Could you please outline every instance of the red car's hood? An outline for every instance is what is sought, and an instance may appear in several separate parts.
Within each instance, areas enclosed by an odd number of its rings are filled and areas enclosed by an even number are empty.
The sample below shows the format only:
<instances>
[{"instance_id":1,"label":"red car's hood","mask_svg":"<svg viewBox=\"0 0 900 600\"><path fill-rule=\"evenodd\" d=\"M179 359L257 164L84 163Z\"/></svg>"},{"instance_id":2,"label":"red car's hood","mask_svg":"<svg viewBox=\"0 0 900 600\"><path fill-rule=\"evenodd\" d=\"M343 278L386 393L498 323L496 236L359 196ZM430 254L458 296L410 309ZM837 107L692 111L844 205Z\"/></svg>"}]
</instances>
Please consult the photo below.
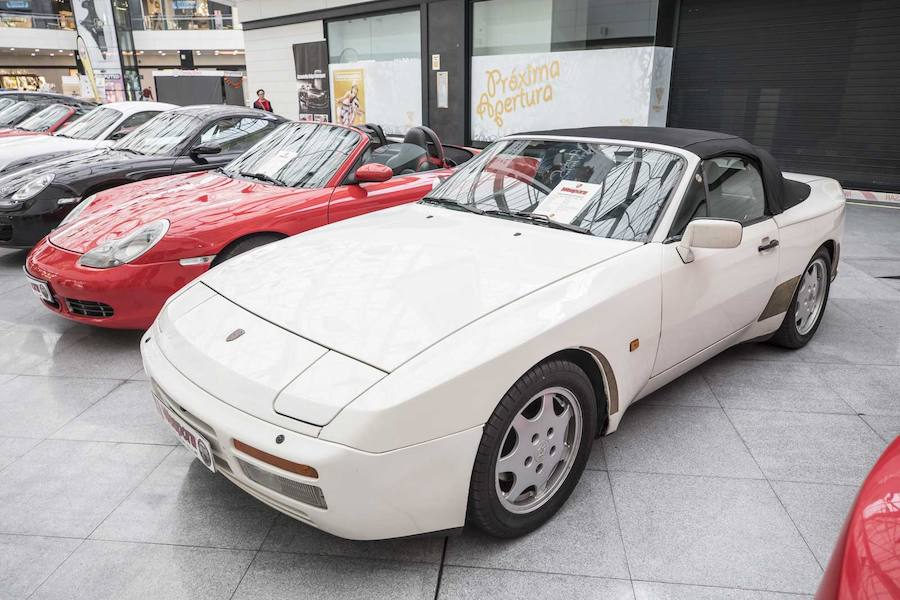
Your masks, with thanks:
<instances>
[{"instance_id":1,"label":"red car's hood","mask_svg":"<svg viewBox=\"0 0 900 600\"><path fill-rule=\"evenodd\" d=\"M50 135L46 132L38 132L21 130L13 129L2 129L0 132L0 137L10 137L42 135Z\"/></svg>"},{"instance_id":2,"label":"red car's hood","mask_svg":"<svg viewBox=\"0 0 900 600\"><path fill-rule=\"evenodd\" d=\"M194 235L206 224L217 225L230 218L239 218L243 214L259 210L287 196L300 201L304 194L316 193L316 190L301 190L236 179L215 173L196 173L159 178L151 181L128 185L101 193L76 221L53 232L50 236L51 243L66 250L83 253L108 239L123 236L141 225L165 218L170 222L169 235L187 234Z\"/></svg>"},{"instance_id":3,"label":"red car's hood","mask_svg":"<svg viewBox=\"0 0 900 600\"><path fill-rule=\"evenodd\" d=\"M900 598L900 527L900 436L884 452L864 482L837 543L815 600L879 600L883 598Z\"/></svg>"}]
</instances>

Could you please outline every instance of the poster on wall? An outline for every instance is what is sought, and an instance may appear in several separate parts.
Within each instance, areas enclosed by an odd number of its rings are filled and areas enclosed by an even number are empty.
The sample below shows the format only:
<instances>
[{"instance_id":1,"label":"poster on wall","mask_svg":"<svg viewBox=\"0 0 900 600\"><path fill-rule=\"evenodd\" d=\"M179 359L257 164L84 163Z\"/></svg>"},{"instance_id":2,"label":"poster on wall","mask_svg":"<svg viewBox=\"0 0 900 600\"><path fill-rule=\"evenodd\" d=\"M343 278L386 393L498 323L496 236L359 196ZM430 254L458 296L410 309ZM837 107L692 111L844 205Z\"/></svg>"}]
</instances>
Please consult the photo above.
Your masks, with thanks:
<instances>
[{"instance_id":1,"label":"poster on wall","mask_svg":"<svg viewBox=\"0 0 900 600\"><path fill-rule=\"evenodd\" d=\"M319 122L331 120L331 106L328 76L328 56L327 41L293 44L295 63L300 120L315 121Z\"/></svg>"},{"instance_id":2,"label":"poster on wall","mask_svg":"<svg viewBox=\"0 0 900 600\"><path fill-rule=\"evenodd\" d=\"M490 141L509 134L525 131L596 125L665 125L672 49L657 47L635 47L594 50L481 56L472 56L471 132L473 140Z\"/></svg>"},{"instance_id":3,"label":"poster on wall","mask_svg":"<svg viewBox=\"0 0 900 600\"><path fill-rule=\"evenodd\" d=\"M329 65L330 84L335 121L340 123L359 124L368 122L379 123L388 135L403 135L410 128L421 124L422 112L421 63L419 59L402 58L385 61L361 61L350 63L333 63Z\"/></svg>"},{"instance_id":4,"label":"poster on wall","mask_svg":"<svg viewBox=\"0 0 900 600\"><path fill-rule=\"evenodd\" d=\"M78 35L77 45L80 59L85 68L85 76L90 79L90 87L96 100L103 102L124 101L126 96L113 15L112 0L75 0L72 4Z\"/></svg>"}]
</instances>

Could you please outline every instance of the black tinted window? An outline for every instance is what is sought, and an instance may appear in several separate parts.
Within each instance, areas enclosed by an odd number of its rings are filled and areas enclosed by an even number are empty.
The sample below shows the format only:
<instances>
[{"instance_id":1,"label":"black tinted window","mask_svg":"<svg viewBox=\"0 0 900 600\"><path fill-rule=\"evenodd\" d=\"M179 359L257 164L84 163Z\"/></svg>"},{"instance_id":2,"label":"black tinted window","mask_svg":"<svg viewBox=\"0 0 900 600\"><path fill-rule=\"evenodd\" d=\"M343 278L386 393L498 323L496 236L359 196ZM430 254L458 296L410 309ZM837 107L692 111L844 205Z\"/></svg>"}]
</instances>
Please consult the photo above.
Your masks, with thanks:
<instances>
[{"instance_id":1,"label":"black tinted window","mask_svg":"<svg viewBox=\"0 0 900 600\"><path fill-rule=\"evenodd\" d=\"M205 146L220 146L223 152L234 152L246 150L252 146L272 130L275 123L269 120L249 117L233 117L219 120L202 132L198 143Z\"/></svg>"}]
</instances>

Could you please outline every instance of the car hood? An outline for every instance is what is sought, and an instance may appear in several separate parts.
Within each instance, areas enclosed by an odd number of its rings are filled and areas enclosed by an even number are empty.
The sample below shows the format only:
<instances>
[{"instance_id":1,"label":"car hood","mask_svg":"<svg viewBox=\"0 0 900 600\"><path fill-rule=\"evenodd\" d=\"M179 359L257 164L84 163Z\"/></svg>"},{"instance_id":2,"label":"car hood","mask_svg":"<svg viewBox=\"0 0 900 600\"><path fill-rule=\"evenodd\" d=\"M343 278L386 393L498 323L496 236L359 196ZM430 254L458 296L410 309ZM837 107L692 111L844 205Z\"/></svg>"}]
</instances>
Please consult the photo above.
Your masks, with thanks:
<instances>
[{"instance_id":1,"label":"car hood","mask_svg":"<svg viewBox=\"0 0 900 600\"><path fill-rule=\"evenodd\" d=\"M640 246L637 242L611 240L416 203L377 212L305 233L228 261L203 276L203 283L249 312L317 344L389 372L452 333L522 297L574 273Z\"/></svg>"},{"instance_id":2,"label":"car hood","mask_svg":"<svg viewBox=\"0 0 900 600\"><path fill-rule=\"evenodd\" d=\"M135 170L141 163L145 157L131 153L107 149L92 149L94 150L78 151L55 159L18 170L0 179L0 189L7 187L16 189L34 177L49 173L54 173L54 185L69 185L101 172L107 175L121 169ZM146 159L154 162L159 160L160 156L147 156Z\"/></svg>"},{"instance_id":3,"label":"car hood","mask_svg":"<svg viewBox=\"0 0 900 600\"><path fill-rule=\"evenodd\" d=\"M75 152L92 149L97 145L97 140L79 140L47 135L33 135L3 138L0 142L0 171L11 163L18 162L33 156L48 154L57 154L63 152Z\"/></svg>"},{"instance_id":4,"label":"car hood","mask_svg":"<svg viewBox=\"0 0 900 600\"><path fill-rule=\"evenodd\" d=\"M306 191L231 178L217 173L202 172L165 177L121 187L105 192L74 222L55 231L50 238L52 244L73 252L83 253L107 239L121 236L144 224L165 218L170 221L169 236L198 234L203 223L214 226L228 215L233 216L238 209L242 213L252 212L261 203L271 204L283 196L301 197ZM200 215L205 218L199 220L195 218Z\"/></svg>"}]
</instances>

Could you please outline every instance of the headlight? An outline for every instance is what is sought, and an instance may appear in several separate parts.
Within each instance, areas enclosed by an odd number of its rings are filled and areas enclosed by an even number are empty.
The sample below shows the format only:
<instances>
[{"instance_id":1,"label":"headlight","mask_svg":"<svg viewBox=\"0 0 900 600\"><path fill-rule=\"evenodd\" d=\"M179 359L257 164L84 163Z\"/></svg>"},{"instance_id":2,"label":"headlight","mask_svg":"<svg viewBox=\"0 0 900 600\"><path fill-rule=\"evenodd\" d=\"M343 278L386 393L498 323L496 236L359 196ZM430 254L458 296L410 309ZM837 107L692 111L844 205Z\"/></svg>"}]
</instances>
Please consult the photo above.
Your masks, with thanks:
<instances>
[{"instance_id":1,"label":"headlight","mask_svg":"<svg viewBox=\"0 0 900 600\"><path fill-rule=\"evenodd\" d=\"M70 211L68 215L60 222L59 227L61 227L78 219L80 215L96 198L96 194L93 194L82 201Z\"/></svg>"},{"instance_id":2,"label":"headlight","mask_svg":"<svg viewBox=\"0 0 900 600\"><path fill-rule=\"evenodd\" d=\"M78 264L82 266L104 269L130 263L148 251L164 237L169 227L169 220L162 219L143 226L120 238L111 239L92 249L80 257Z\"/></svg>"},{"instance_id":3,"label":"headlight","mask_svg":"<svg viewBox=\"0 0 900 600\"><path fill-rule=\"evenodd\" d=\"M51 173L52 174L46 174L29 181L11 196L13 201L22 201L30 199L45 189L54 179L55 175Z\"/></svg>"}]
</instances>

